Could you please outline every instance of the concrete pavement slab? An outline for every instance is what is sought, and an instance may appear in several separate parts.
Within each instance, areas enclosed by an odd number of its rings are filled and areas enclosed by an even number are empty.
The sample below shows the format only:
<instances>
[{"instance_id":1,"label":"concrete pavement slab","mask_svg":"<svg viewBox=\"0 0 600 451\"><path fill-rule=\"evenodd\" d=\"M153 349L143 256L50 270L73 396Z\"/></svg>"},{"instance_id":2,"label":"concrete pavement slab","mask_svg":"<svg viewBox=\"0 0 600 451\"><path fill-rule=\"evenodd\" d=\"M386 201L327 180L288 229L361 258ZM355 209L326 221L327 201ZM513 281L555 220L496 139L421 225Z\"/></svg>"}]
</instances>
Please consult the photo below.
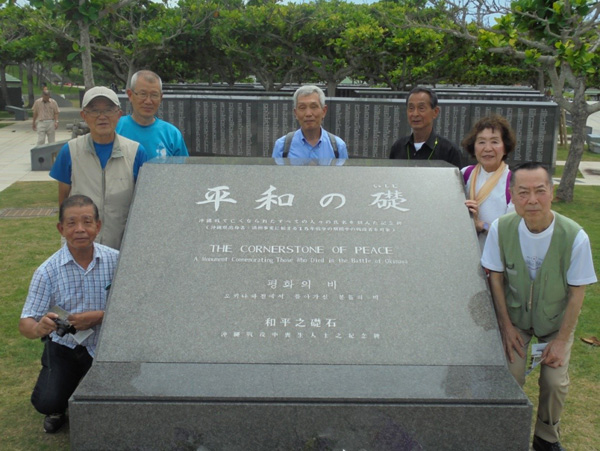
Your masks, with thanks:
<instances>
[{"instance_id":1,"label":"concrete pavement slab","mask_svg":"<svg viewBox=\"0 0 600 451\"><path fill-rule=\"evenodd\" d=\"M10 126L0 128L0 192L17 181L52 181L47 171L32 171L30 150L37 145L37 133L32 128L32 118L25 121L11 122ZM66 128L68 124L72 124L78 116L80 110L76 108L62 108L59 127L56 131L56 141L71 139L71 131Z\"/></svg>"}]
</instances>

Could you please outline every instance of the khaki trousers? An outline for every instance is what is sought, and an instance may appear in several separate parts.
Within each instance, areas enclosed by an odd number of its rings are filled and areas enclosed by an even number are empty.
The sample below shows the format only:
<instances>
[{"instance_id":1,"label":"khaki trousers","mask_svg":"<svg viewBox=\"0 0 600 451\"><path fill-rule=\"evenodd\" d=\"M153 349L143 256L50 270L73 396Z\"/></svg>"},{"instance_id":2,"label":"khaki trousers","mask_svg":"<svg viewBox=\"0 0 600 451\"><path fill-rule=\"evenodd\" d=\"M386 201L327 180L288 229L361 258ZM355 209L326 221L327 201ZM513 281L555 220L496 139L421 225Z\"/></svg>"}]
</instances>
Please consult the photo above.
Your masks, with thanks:
<instances>
[{"instance_id":1,"label":"khaki trousers","mask_svg":"<svg viewBox=\"0 0 600 451\"><path fill-rule=\"evenodd\" d=\"M552 368L542 363L539 367L540 373L538 384L540 388L539 393L537 417L534 434L539 437L551 443L559 441L560 435L559 422L568 390L569 381L568 368L574 335L572 332L567 345L567 352L564 365L557 368ZM514 360L512 364L507 361L509 370L522 388L524 384L527 361L527 357L523 359L515 352L513 352ZM533 331L525 331L517 328L524 342L523 353L527 356L527 350L533 335ZM551 342L559 332L556 332L544 337L537 337L540 343Z\"/></svg>"},{"instance_id":2,"label":"khaki trousers","mask_svg":"<svg viewBox=\"0 0 600 451\"><path fill-rule=\"evenodd\" d=\"M48 143L52 143L55 142L55 129L54 120L44 120L42 121L37 121L36 126L37 131L38 135L37 145L44 145L47 135L48 139Z\"/></svg>"}]
</instances>

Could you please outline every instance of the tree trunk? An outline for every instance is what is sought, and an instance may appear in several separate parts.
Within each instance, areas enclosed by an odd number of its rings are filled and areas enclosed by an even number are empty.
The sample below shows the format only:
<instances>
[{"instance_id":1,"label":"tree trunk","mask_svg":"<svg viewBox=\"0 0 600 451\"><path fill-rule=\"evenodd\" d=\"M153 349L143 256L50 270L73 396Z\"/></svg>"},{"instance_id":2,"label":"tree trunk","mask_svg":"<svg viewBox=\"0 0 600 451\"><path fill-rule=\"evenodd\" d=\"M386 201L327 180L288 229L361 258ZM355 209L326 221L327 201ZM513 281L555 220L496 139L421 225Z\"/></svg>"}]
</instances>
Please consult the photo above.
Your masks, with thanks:
<instances>
[{"instance_id":1,"label":"tree trunk","mask_svg":"<svg viewBox=\"0 0 600 451\"><path fill-rule=\"evenodd\" d=\"M90 41L89 26L90 25L81 20L78 24L80 28L80 45L82 62L82 66L85 90L86 91L95 86L94 80L92 63Z\"/></svg>"},{"instance_id":2,"label":"tree trunk","mask_svg":"<svg viewBox=\"0 0 600 451\"><path fill-rule=\"evenodd\" d=\"M43 88L44 80L44 74L43 76L44 70L43 63L39 62L36 65L36 70L35 70L37 78L37 85L40 90Z\"/></svg>"},{"instance_id":3,"label":"tree trunk","mask_svg":"<svg viewBox=\"0 0 600 451\"><path fill-rule=\"evenodd\" d=\"M337 80L333 79L329 79L327 82L327 96L328 98L335 97L336 93L337 85L338 85Z\"/></svg>"},{"instance_id":4,"label":"tree trunk","mask_svg":"<svg viewBox=\"0 0 600 451\"><path fill-rule=\"evenodd\" d=\"M268 71L263 72L259 70L256 70L255 73L257 79L260 84L262 85L266 92L270 92L274 91L274 84L275 86L274 77L270 75Z\"/></svg>"},{"instance_id":5,"label":"tree trunk","mask_svg":"<svg viewBox=\"0 0 600 451\"><path fill-rule=\"evenodd\" d=\"M588 116L587 105L585 98L585 83L579 78L578 85L574 91L574 97L571 110L571 121L572 129L571 142L564 169L559 186L556 192L557 198L566 202L572 202L574 195L574 189L578 168L583 155L585 138L585 128Z\"/></svg>"},{"instance_id":6,"label":"tree trunk","mask_svg":"<svg viewBox=\"0 0 600 451\"><path fill-rule=\"evenodd\" d=\"M545 76L544 70L540 69L536 72L538 72L537 89L542 94L546 93L545 92L545 81L544 74Z\"/></svg>"},{"instance_id":7,"label":"tree trunk","mask_svg":"<svg viewBox=\"0 0 600 451\"><path fill-rule=\"evenodd\" d=\"M1 63L3 64L0 64L0 88L2 93L2 97L4 100L6 105L11 105L10 100L8 94L7 84L6 77L6 64ZM22 105L16 105L19 107Z\"/></svg>"},{"instance_id":8,"label":"tree trunk","mask_svg":"<svg viewBox=\"0 0 600 451\"><path fill-rule=\"evenodd\" d=\"M131 81L132 77L136 72L136 70L133 64L130 64L128 68L128 71L126 83L126 89L130 89L131 87Z\"/></svg>"},{"instance_id":9,"label":"tree trunk","mask_svg":"<svg viewBox=\"0 0 600 451\"><path fill-rule=\"evenodd\" d=\"M28 101L29 107L32 107L35 100L34 89L34 60L31 59L26 61L27 78L28 84Z\"/></svg>"}]
</instances>

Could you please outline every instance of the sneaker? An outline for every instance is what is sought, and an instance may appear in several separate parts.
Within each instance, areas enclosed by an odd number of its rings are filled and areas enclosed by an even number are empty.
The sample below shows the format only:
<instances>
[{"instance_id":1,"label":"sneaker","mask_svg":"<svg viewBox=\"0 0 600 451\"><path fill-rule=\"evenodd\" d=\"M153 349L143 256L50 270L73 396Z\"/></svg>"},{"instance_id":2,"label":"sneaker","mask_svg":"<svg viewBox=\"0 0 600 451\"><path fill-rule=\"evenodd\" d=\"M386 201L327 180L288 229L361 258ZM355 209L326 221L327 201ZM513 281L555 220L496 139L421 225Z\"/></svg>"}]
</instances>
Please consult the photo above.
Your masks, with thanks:
<instances>
[{"instance_id":1,"label":"sneaker","mask_svg":"<svg viewBox=\"0 0 600 451\"><path fill-rule=\"evenodd\" d=\"M46 433L55 433L65 424L66 420L66 416L63 412L63 414L56 414L46 415L43 426Z\"/></svg>"},{"instance_id":2,"label":"sneaker","mask_svg":"<svg viewBox=\"0 0 600 451\"><path fill-rule=\"evenodd\" d=\"M556 442L552 443L544 440L539 437L534 435L533 442L533 451L567 451L561 446L560 442Z\"/></svg>"}]
</instances>

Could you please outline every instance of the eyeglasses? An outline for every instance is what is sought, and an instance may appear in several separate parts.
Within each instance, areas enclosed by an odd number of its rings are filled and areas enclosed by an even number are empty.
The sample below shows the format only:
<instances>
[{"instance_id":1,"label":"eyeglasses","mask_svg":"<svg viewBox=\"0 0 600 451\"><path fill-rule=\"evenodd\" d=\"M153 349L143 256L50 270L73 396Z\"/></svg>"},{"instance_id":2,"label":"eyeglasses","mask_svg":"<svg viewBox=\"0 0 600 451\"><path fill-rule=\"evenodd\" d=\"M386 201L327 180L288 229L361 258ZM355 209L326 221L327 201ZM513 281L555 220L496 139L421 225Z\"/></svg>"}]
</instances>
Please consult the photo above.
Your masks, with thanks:
<instances>
[{"instance_id":1,"label":"eyeglasses","mask_svg":"<svg viewBox=\"0 0 600 451\"><path fill-rule=\"evenodd\" d=\"M162 94L158 93L136 92L132 90L133 94L135 95L142 100L146 100L146 99L150 98L151 101L155 102L160 100L161 99L161 95Z\"/></svg>"},{"instance_id":2,"label":"eyeglasses","mask_svg":"<svg viewBox=\"0 0 600 451\"><path fill-rule=\"evenodd\" d=\"M113 109L101 110L85 110L85 113L91 117L96 118L97 118L101 116L111 117L117 114L120 110L119 108L111 108Z\"/></svg>"}]
</instances>

